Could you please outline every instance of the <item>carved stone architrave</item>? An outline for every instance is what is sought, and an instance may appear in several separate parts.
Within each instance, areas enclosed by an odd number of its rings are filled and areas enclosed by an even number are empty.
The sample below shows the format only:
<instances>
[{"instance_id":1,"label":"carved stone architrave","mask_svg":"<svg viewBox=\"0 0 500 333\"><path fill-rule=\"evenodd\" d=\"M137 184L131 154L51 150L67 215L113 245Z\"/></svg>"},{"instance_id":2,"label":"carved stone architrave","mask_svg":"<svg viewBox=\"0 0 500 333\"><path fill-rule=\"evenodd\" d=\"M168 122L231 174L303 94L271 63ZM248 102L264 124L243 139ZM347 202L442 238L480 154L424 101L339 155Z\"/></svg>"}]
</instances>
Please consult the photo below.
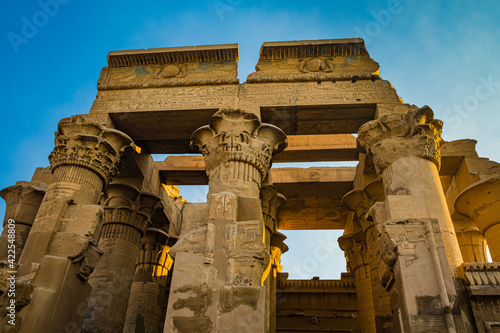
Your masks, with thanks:
<instances>
[{"instance_id":1,"label":"carved stone architrave","mask_svg":"<svg viewBox=\"0 0 500 333\"><path fill-rule=\"evenodd\" d=\"M229 191L239 195L258 197L262 181L266 176L271 165L272 156L286 148L288 143L286 136L280 128L267 124L262 124L256 115L239 109L221 109L212 116L210 124L202 127L195 131L191 137L190 146L204 155L206 171L209 178L210 193L215 193L223 191Z\"/></svg>"},{"instance_id":2,"label":"carved stone architrave","mask_svg":"<svg viewBox=\"0 0 500 333\"><path fill-rule=\"evenodd\" d=\"M460 193L455 202L455 208L457 212L473 219L479 230L483 234L487 242L493 262L500 262L500 176L495 175L481 180L467 187Z\"/></svg>"},{"instance_id":3,"label":"carved stone architrave","mask_svg":"<svg viewBox=\"0 0 500 333\"><path fill-rule=\"evenodd\" d=\"M104 254L89 280L90 284L93 288L89 300L89 306L83 324L82 332L93 332L104 327L112 331L123 331L129 297L134 275L136 262L140 249L140 241L149 223L151 217L160 201L159 197L151 193L142 192L128 183L116 181L111 183L105 188L101 204L104 208L103 227L98 247Z\"/></svg>"},{"instance_id":4,"label":"carved stone architrave","mask_svg":"<svg viewBox=\"0 0 500 333\"><path fill-rule=\"evenodd\" d=\"M440 148L443 145L444 141L441 137L443 122L434 118L433 111L427 105L417 110L414 106L408 113L401 113L384 115L378 119L366 123L359 128L357 141L358 145L362 152L367 153L372 160L378 175L387 167L400 158L410 156L415 156L429 160L436 164L439 171L441 161Z\"/></svg>"}]
</instances>

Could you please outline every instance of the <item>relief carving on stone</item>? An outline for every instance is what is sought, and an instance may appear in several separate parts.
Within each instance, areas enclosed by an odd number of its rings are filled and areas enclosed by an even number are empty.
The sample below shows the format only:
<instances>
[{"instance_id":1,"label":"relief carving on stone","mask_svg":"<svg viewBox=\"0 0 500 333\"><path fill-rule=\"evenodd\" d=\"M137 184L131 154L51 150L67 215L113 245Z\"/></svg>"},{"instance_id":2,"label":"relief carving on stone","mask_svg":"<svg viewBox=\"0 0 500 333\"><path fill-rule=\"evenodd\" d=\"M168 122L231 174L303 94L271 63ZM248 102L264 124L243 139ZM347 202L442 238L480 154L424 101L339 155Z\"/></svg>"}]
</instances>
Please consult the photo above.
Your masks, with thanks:
<instances>
[{"instance_id":1,"label":"relief carving on stone","mask_svg":"<svg viewBox=\"0 0 500 333\"><path fill-rule=\"evenodd\" d=\"M247 82L252 83L275 82L289 82L335 80L346 80L354 77L363 78L372 78L373 75L378 78L379 64L372 59L367 55L341 55L330 57L320 56L304 58L298 58L292 57L281 59L260 59L256 67L256 71L248 76Z\"/></svg>"},{"instance_id":2,"label":"relief carving on stone","mask_svg":"<svg viewBox=\"0 0 500 333\"><path fill-rule=\"evenodd\" d=\"M226 84L239 83L237 76L237 64L235 60L229 61L215 61L193 62L143 65L111 67L104 67L98 81L98 90L126 89L164 87L185 86L215 84Z\"/></svg>"}]
</instances>

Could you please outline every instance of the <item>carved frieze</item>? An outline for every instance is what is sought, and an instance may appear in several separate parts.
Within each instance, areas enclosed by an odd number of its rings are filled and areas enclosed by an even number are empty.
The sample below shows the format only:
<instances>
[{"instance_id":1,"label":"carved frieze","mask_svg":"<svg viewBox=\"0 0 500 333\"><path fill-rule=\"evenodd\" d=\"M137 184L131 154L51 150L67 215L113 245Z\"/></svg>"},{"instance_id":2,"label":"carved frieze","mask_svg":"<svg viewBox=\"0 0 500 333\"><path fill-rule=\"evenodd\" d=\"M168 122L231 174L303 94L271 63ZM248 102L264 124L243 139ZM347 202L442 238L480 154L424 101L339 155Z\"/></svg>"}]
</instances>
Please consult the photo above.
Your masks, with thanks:
<instances>
[{"instance_id":1,"label":"carved frieze","mask_svg":"<svg viewBox=\"0 0 500 333\"><path fill-rule=\"evenodd\" d=\"M178 63L138 65L129 67L104 67L98 81L98 90L102 91L106 90L127 89L153 88L162 87L187 86L209 85L220 84L235 84L239 83L237 76L237 63L234 59L227 61L193 62Z\"/></svg>"},{"instance_id":2,"label":"carved frieze","mask_svg":"<svg viewBox=\"0 0 500 333\"><path fill-rule=\"evenodd\" d=\"M349 80L355 77L358 78L370 79L374 77L378 78L379 64L372 59L367 55L342 55L329 57L322 56L301 58L269 59L260 59L256 67L256 71L248 76L247 82L252 83L275 82L288 82L342 80Z\"/></svg>"}]
</instances>

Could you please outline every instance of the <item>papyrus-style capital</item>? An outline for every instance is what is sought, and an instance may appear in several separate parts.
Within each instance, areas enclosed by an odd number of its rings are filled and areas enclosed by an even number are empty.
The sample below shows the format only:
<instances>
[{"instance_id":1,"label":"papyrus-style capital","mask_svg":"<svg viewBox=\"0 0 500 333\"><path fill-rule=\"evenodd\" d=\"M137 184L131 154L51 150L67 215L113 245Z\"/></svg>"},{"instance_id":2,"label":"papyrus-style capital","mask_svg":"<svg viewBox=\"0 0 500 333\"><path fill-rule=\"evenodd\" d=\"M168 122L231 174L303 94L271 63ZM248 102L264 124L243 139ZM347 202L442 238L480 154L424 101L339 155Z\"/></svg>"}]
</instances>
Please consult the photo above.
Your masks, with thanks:
<instances>
[{"instance_id":1,"label":"papyrus-style capital","mask_svg":"<svg viewBox=\"0 0 500 333\"><path fill-rule=\"evenodd\" d=\"M419 109L413 109L404 114L390 114L384 115L378 119L365 123L359 128L357 141L358 146L362 152L367 153L372 157L377 173L381 172L388 166L402 157L415 156L432 161L440 169L440 148L445 141L441 138L442 128L442 121L435 119L433 112L427 105Z\"/></svg>"},{"instance_id":2,"label":"papyrus-style capital","mask_svg":"<svg viewBox=\"0 0 500 333\"><path fill-rule=\"evenodd\" d=\"M363 241L361 241L362 236L361 237L358 233L354 234L348 234L341 236L338 240L339 246L345 253L348 259L348 263L351 269L351 272L355 272L359 267L364 266L369 264L369 259L367 250L366 246Z\"/></svg>"},{"instance_id":3,"label":"papyrus-style capital","mask_svg":"<svg viewBox=\"0 0 500 333\"><path fill-rule=\"evenodd\" d=\"M261 203L265 226L272 234L277 228L277 216L279 207L286 204L286 198L282 194L278 193L277 188L273 185L262 186L261 193Z\"/></svg>"},{"instance_id":4,"label":"papyrus-style capital","mask_svg":"<svg viewBox=\"0 0 500 333\"><path fill-rule=\"evenodd\" d=\"M239 109L221 109L212 116L209 124L198 129L192 134L190 144L191 148L199 151L204 155L206 171L209 178L218 178L224 183L233 181L246 182L254 181L260 185L270 169L272 156L286 148L288 143L286 136L282 130L275 126L268 124L262 124L256 115Z\"/></svg>"},{"instance_id":5,"label":"papyrus-style capital","mask_svg":"<svg viewBox=\"0 0 500 333\"><path fill-rule=\"evenodd\" d=\"M151 193L142 192L134 186L124 182L111 182L104 190L104 194L102 204L104 211L103 233L101 238L114 238L124 234L124 231L118 232L114 232L106 227L108 225L119 225L132 227L137 230L140 236L143 236L151 217L160 201L159 197Z\"/></svg>"},{"instance_id":6,"label":"papyrus-style capital","mask_svg":"<svg viewBox=\"0 0 500 333\"><path fill-rule=\"evenodd\" d=\"M49 156L52 173L58 168L65 165L80 166L91 170L98 174L104 184L108 184L118 171L120 162L120 158L127 150L131 150L134 146L132 139L123 132L113 129L108 128L100 124L90 122L79 116L74 116L62 119L59 123L57 132L55 132L55 148Z\"/></svg>"},{"instance_id":7,"label":"papyrus-style capital","mask_svg":"<svg viewBox=\"0 0 500 333\"><path fill-rule=\"evenodd\" d=\"M349 192L342 198L342 202L349 210L354 211L359 220L361 226L364 232L369 228L374 225L373 219L367 219L366 215L375 202L384 201L385 199L383 184L380 180L376 179L365 186L362 190L356 189Z\"/></svg>"},{"instance_id":8,"label":"papyrus-style capital","mask_svg":"<svg viewBox=\"0 0 500 333\"><path fill-rule=\"evenodd\" d=\"M272 267L277 271L275 272L281 272L282 268L281 263L281 255L289 250L288 246L284 242L287 237L283 234L277 231L272 234L270 241L271 249L271 263Z\"/></svg>"}]
</instances>

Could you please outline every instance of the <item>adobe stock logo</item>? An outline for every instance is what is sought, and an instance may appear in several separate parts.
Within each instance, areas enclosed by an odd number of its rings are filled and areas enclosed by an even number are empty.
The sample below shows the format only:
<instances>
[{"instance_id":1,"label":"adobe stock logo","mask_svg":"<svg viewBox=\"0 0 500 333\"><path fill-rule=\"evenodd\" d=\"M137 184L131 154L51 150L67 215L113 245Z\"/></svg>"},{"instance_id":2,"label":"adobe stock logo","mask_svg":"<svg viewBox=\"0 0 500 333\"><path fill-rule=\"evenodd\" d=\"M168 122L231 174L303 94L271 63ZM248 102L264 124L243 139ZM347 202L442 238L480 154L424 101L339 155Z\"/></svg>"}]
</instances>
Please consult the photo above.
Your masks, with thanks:
<instances>
[{"instance_id":1,"label":"adobe stock logo","mask_svg":"<svg viewBox=\"0 0 500 333\"><path fill-rule=\"evenodd\" d=\"M20 34L8 32L7 37L16 55L19 51L19 46L22 44L26 44L37 35L40 29L47 25L51 18L53 18L59 13L60 5L64 5L70 2L70 0L45 0L47 1L39 0L38 5L41 9L33 14L30 20L25 16L21 17L22 26L20 30Z\"/></svg>"}]
</instances>

